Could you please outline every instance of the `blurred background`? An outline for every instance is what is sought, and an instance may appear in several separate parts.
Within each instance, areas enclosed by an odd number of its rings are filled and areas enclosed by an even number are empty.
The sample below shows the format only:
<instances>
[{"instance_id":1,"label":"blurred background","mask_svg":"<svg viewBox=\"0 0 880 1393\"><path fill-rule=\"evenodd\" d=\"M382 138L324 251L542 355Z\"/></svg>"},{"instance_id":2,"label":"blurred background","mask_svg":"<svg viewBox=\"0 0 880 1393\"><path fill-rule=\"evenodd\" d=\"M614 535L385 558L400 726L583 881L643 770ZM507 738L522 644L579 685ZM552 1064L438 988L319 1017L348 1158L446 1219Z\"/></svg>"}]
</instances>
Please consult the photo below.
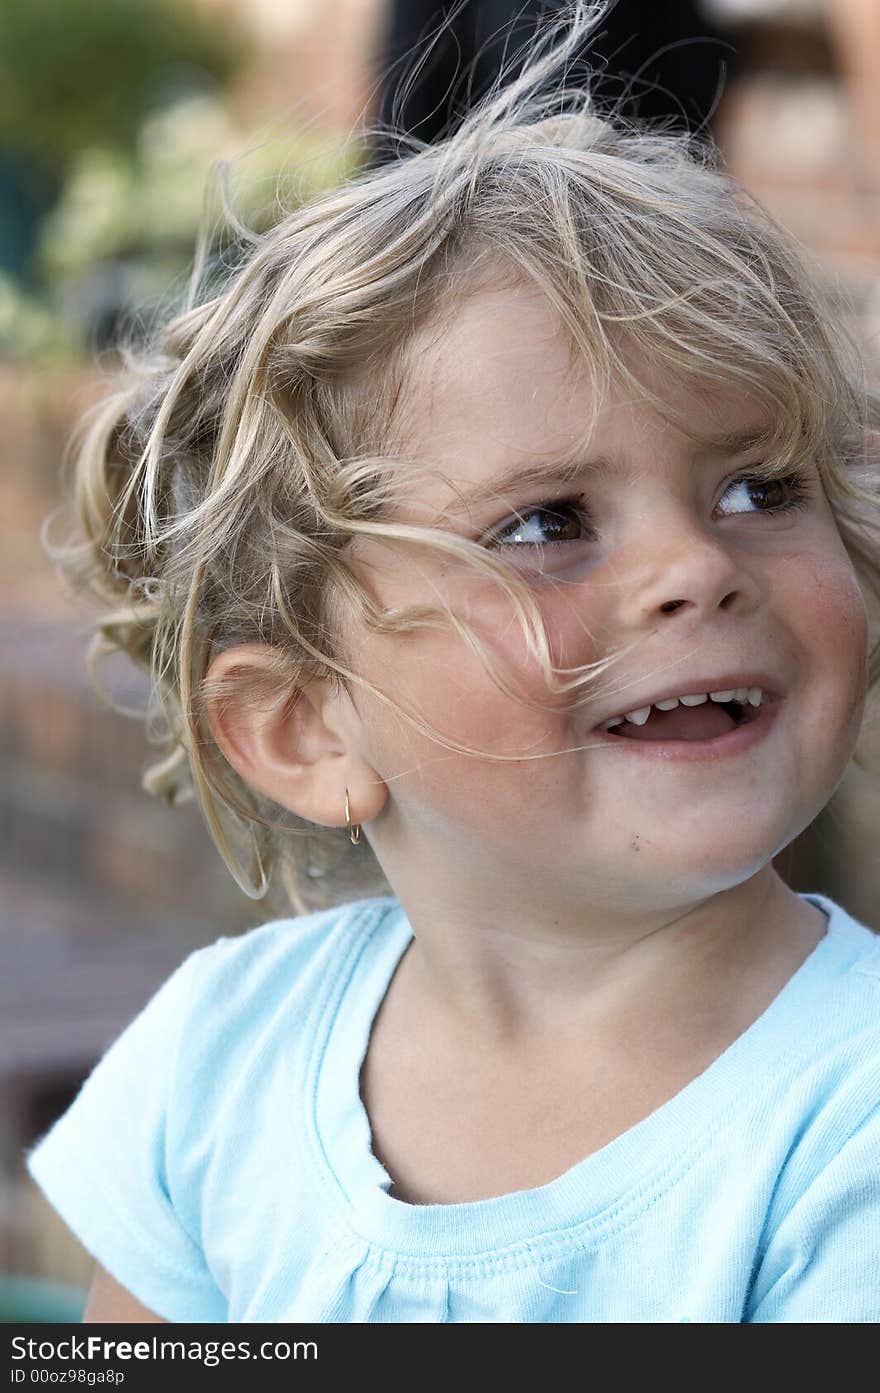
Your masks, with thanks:
<instances>
[{"instance_id":1,"label":"blurred background","mask_svg":"<svg viewBox=\"0 0 880 1393\"><path fill-rule=\"evenodd\" d=\"M444 5L406 0L3 0L0 19L0 724L3 759L0 859L0 1319L78 1320L92 1263L25 1176L22 1153L65 1107L100 1054L190 949L260 922L259 910L233 883L192 806L168 809L140 791L140 774L150 758L141 723L102 706L89 682L84 653L94 611L64 595L40 546L39 528L59 498L59 466L71 423L104 386L115 330L183 293L201 217L220 203L208 173L223 159L234 206L255 227L272 222L279 185L288 205L336 182L361 164L393 157L392 146L371 146L351 133L375 116L390 120L400 57L435 29ZM876 0L712 0L663 4L620 2L588 58L601 64L608 101L629 92L630 110L712 132L734 173L781 219L818 262L826 291L860 341L871 378L880 370L880 9ZM880 931L880 741L865 738L877 778L852 765L829 807L776 863L794 889L826 892ZM398 116L402 125L434 140L455 99L456 68L478 59L475 95L490 77L502 50L491 37L517 12L527 36L542 5L472 0L449 42L440 45ZM139 674L109 666L102 677L115 702L142 709L147 694ZM347 898L341 879L329 898Z\"/></svg>"}]
</instances>

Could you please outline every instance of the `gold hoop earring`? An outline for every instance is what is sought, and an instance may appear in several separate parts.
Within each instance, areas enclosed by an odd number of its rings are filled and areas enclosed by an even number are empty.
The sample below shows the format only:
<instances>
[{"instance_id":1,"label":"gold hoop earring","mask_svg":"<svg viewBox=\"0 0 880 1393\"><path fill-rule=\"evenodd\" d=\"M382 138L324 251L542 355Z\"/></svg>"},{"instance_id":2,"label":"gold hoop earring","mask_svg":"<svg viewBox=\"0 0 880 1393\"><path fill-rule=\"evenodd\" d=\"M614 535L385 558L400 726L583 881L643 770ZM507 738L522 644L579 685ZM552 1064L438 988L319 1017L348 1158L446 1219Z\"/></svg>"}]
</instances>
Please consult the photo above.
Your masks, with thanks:
<instances>
[{"instance_id":1,"label":"gold hoop earring","mask_svg":"<svg viewBox=\"0 0 880 1393\"><path fill-rule=\"evenodd\" d=\"M347 787L345 790L345 806L346 820L350 835L351 842L359 845L361 837L361 828L359 823L352 826L350 814L349 794Z\"/></svg>"}]
</instances>

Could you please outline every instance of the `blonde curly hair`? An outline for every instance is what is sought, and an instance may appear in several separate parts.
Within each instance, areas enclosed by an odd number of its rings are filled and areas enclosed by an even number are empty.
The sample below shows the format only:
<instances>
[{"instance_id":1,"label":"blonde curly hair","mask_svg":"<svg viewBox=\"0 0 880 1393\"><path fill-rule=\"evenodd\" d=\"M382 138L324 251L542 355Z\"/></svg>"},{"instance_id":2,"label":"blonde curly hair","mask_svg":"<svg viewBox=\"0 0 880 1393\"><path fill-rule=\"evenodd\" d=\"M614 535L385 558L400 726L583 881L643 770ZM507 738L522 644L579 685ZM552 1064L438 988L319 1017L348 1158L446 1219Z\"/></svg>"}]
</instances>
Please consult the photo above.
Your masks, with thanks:
<instances>
[{"instance_id":1,"label":"blonde curly hair","mask_svg":"<svg viewBox=\"0 0 880 1393\"><path fill-rule=\"evenodd\" d=\"M394 635L450 623L510 696L476 632L443 604L383 612L346 565L345 548L357 536L433 548L473 566L508 593L552 693L569 692L575 704L595 699L595 681L617 655L583 669L554 671L539 608L527 583L478 544L443 528L391 522L399 490L427 467L394 441L394 418L406 392L409 344L420 325L454 315L463 296L503 275L537 285L558 313L589 371L597 405L611 380L633 381L628 347L701 387L739 387L765 405L776 425L758 477L781 477L797 456L814 455L840 531L866 597L880 598L880 489L868 442L880 419L879 396L862 381L857 353L829 317L816 279L771 217L719 167L708 145L692 138L597 117L588 92L556 80L603 10L577 0L532 40L520 73L507 83L507 72L443 141L431 147L407 137L408 151L391 164L358 170L341 185L290 211L262 235L219 289L194 273L188 302L140 348L123 347L119 388L84 418L70 443L72 532L59 548L44 542L66 579L112 607L95 627L89 663L120 650L151 675L163 757L144 774L144 788L174 804L195 797L218 850L240 888L272 913L307 910L300 862L306 838L358 859L375 881L382 875L367 845L351 848L345 828L313 828L248 787L223 758L206 721L206 699L235 697L241 680L234 671L209 689L205 678L214 656L249 640L270 645L275 664L248 700L284 703L305 679L363 685L446 748L498 759L449 741L363 679L341 641L343 619ZM247 867L234 856L233 829L250 841ZM880 642L868 660L872 688L880 672ZM635 385L670 420L672 408Z\"/></svg>"}]
</instances>

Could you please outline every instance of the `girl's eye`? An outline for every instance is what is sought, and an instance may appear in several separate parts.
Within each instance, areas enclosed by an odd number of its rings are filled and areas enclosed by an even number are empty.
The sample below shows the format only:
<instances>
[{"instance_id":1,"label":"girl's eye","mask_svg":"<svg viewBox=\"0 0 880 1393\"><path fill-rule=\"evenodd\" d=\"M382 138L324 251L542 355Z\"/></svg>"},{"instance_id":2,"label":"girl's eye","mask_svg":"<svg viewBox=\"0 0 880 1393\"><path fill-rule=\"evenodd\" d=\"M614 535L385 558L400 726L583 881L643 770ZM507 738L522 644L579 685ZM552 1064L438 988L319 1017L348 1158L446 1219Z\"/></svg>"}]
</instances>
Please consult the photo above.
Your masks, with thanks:
<instances>
[{"instance_id":1,"label":"girl's eye","mask_svg":"<svg viewBox=\"0 0 880 1393\"><path fill-rule=\"evenodd\" d=\"M522 511L515 519L492 534L488 541L489 546L497 546L507 541L519 546L551 546L584 540L584 534L589 524L589 518L582 504L582 498L550 500Z\"/></svg>"},{"instance_id":2,"label":"girl's eye","mask_svg":"<svg viewBox=\"0 0 880 1393\"><path fill-rule=\"evenodd\" d=\"M782 513L806 506L809 496L807 477L797 472L789 475L763 478L759 475L744 475L732 480L725 490L724 497L737 490L746 501L757 498L760 502L758 512ZM734 514L749 511L747 507L736 507L731 510Z\"/></svg>"},{"instance_id":3,"label":"girl's eye","mask_svg":"<svg viewBox=\"0 0 880 1393\"><path fill-rule=\"evenodd\" d=\"M585 541L591 525L583 496L548 501L521 511L515 519L496 530L488 539L487 545L494 547L509 544L519 547L554 546ZM777 514L805 507L811 493L806 475L795 473L764 478L759 474L745 474L731 481L725 489L724 497L738 494L743 503L728 510L734 515L751 511Z\"/></svg>"}]
</instances>

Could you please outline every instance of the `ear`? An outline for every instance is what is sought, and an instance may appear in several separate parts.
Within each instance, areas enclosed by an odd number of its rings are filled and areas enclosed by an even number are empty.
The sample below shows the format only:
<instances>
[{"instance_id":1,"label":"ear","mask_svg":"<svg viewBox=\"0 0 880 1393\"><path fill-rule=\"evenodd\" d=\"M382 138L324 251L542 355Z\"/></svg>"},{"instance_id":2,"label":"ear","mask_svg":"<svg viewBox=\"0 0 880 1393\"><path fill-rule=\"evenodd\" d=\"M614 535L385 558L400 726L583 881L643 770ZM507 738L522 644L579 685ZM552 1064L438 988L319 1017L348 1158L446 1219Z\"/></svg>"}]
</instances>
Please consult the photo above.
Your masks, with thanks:
<instances>
[{"instance_id":1,"label":"ear","mask_svg":"<svg viewBox=\"0 0 880 1393\"><path fill-rule=\"evenodd\" d=\"M263 643L249 643L228 650L211 662L206 684L236 673L241 685L237 696L221 699L206 693L206 714L213 737L225 757L246 783L309 821L328 826L346 826L345 791L349 792L352 823L364 823L375 817L387 801L388 788L360 751L363 729L348 695L333 692L328 681L315 680L270 699L265 683L272 670L272 650Z\"/></svg>"}]
</instances>

